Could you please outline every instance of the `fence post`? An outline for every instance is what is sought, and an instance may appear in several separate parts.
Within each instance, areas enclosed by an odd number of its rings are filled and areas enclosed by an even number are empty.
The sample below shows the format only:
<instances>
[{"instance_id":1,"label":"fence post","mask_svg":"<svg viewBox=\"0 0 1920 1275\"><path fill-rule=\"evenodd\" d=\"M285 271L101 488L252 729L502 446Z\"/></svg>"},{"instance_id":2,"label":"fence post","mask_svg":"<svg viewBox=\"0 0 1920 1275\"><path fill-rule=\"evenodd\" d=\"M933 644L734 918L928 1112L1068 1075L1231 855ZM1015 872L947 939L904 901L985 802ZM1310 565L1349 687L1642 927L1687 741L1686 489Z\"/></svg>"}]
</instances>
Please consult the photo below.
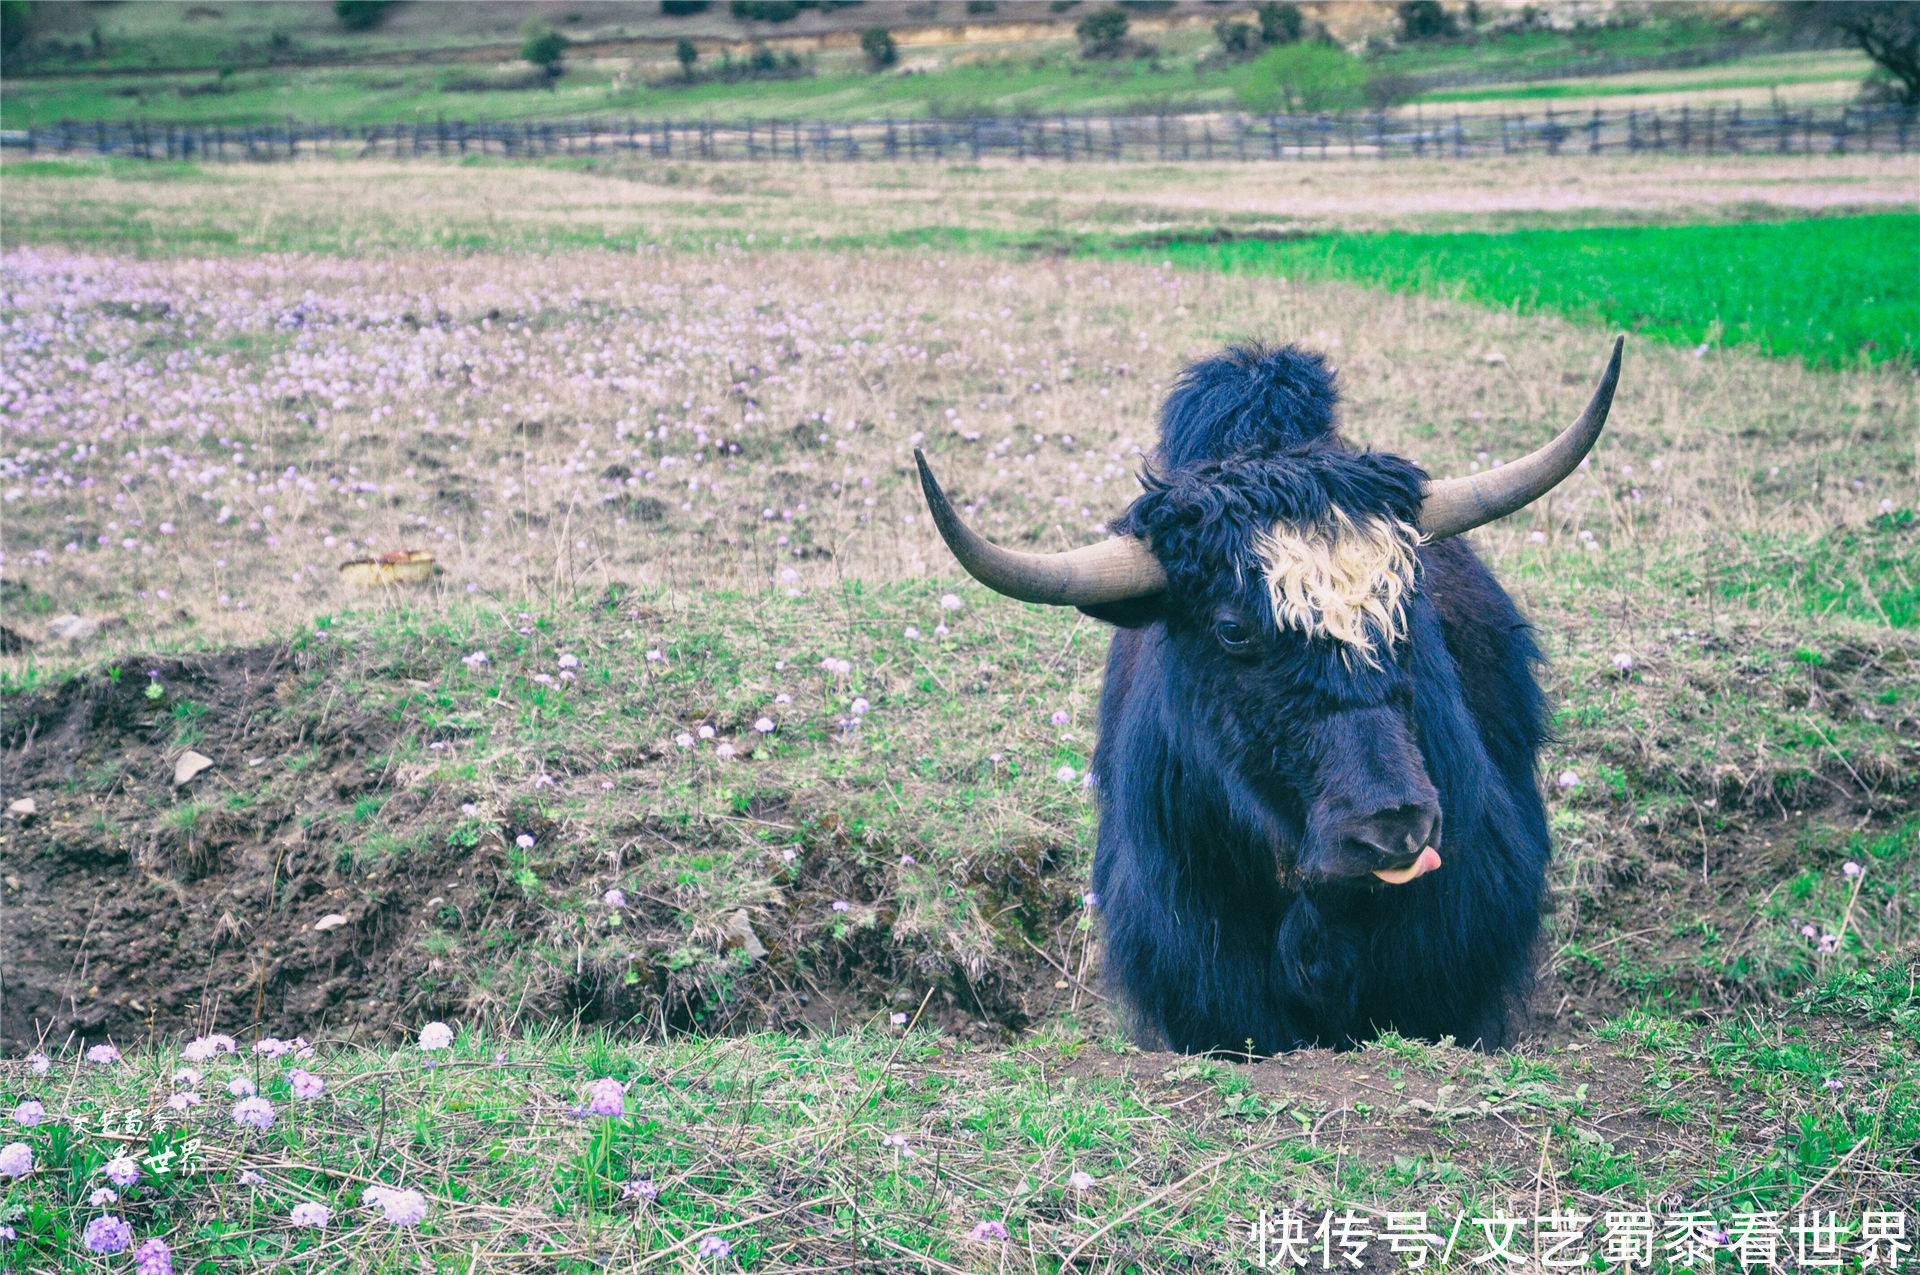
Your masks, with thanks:
<instances>
[{"instance_id":1,"label":"fence post","mask_svg":"<svg viewBox=\"0 0 1920 1275\"><path fill-rule=\"evenodd\" d=\"M1705 153L1711 156L1714 152L1717 117L1717 106L1710 106L1706 128L1706 138Z\"/></svg>"},{"instance_id":2,"label":"fence post","mask_svg":"<svg viewBox=\"0 0 1920 1275\"><path fill-rule=\"evenodd\" d=\"M1589 154L1601 154L1602 146L1601 140L1602 118L1600 108L1594 107L1588 126L1589 132Z\"/></svg>"},{"instance_id":3,"label":"fence post","mask_svg":"<svg viewBox=\"0 0 1920 1275\"><path fill-rule=\"evenodd\" d=\"M1374 119L1374 128L1377 157L1384 162L1388 156L1388 152L1384 112L1377 110Z\"/></svg>"}]
</instances>

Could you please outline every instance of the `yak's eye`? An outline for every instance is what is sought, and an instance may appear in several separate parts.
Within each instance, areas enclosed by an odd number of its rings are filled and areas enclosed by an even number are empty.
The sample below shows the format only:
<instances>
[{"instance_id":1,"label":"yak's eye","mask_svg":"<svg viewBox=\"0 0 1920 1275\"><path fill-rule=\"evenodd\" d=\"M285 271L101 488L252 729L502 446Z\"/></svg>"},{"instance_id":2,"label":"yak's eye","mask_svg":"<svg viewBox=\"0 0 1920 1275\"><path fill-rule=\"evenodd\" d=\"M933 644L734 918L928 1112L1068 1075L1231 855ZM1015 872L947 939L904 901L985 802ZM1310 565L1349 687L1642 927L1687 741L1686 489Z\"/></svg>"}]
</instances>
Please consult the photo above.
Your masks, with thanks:
<instances>
[{"instance_id":1,"label":"yak's eye","mask_svg":"<svg viewBox=\"0 0 1920 1275\"><path fill-rule=\"evenodd\" d=\"M1232 653L1243 653L1251 646L1252 635L1238 619L1230 616L1223 616L1216 620L1214 627L1215 636L1224 649Z\"/></svg>"}]
</instances>

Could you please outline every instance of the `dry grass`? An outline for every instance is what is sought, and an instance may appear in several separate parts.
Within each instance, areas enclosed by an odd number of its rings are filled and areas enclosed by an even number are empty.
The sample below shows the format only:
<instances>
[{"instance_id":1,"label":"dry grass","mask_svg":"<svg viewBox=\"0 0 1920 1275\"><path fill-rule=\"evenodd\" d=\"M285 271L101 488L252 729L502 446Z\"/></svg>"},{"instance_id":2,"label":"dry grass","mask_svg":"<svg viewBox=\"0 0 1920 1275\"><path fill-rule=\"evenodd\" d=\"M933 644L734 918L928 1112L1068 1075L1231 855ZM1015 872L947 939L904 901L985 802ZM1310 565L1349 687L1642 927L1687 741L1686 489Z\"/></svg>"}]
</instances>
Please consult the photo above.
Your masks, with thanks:
<instances>
[{"instance_id":1,"label":"dry grass","mask_svg":"<svg viewBox=\"0 0 1920 1275\"><path fill-rule=\"evenodd\" d=\"M10 164L6 243L100 244L109 251L175 256L245 252L317 251L354 256L414 249L543 251L659 243L699 249L719 241L736 247L965 232L1038 239L1072 235L1146 235L1226 229L1240 234L1369 229L1484 229L1526 224L1602 224L1706 220L1920 204L1920 181L1909 158L1897 155L1688 157L1570 155L1558 158L1163 165L1127 165L990 162L982 165L706 165L586 157L549 164L336 162L197 169L84 160Z\"/></svg>"},{"instance_id":2,"label":"dry grass","mask_svg":"<svg viewBox=\"0 0 1920 1275\"><path fill-rule=\"evenodd\" d=\"M759 590L950 574L909 477L909 445L922 436L943 476L997 536L1041 548L1080 544L1131 497L1135 447L1150 443L1154 406L1182 362L1232 339L1293 339L1330 352L1341 365L1350 434L1450 475L1537 443L1578 409L1599 362L1604 337L1545 317L1494 313L1444 301L1053 259L1015 263L933 252L640 254L127 263L29 250L6 259L15 320L42 334L14 356L16 453L8 470L7 571L43 617L74 611L125 618L133 641L251 641L348 600L331 568L357 552L419 546L436 552L456 586L520 604L610 583ZM1818 532L1915 502L1914 383L1897 372L1824 374L1742 355L1633 347L1611 427L1592 468L1541 508L1481 536L1498 559L1538 527L1559 543L1689 552L1734 537Z\"/></svg>"}]
</instances>

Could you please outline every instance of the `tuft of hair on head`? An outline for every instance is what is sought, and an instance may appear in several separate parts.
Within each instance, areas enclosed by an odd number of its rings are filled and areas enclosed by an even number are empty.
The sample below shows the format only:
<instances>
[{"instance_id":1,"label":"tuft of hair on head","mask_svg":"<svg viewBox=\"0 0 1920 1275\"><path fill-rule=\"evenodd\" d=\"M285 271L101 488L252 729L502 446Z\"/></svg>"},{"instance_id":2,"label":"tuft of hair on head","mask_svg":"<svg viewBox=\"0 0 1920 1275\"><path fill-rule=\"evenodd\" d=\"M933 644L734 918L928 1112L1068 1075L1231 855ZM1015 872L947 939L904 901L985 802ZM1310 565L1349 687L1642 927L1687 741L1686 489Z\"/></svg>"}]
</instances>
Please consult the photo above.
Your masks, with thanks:
<instances>
[{"instance_id":1,"label":"tuft of hair on head","mask_svg":"<svg viewBox=\"0 0 1920 1275\"><path fill-rule=\"evenodd\" d=\"M1357 520L1335 507L1324 521L1306 527L1280 522L1256 538L1253 548L1260 562L1276 624L1342 643L1343 652L1377 668L1376 641L1388 649L1405 635L1405 600L1413 585L1418 564L1417 549L1423 538L1416 526L1396 518L1370 515Z\"/></svg>"},{"instance_id":2,"label":"tuft of hair on head","mask_svg":"<svg viewBox=\"0 0 1920 1275\"><path fill-rule=\"evenodd\" d=\"M1332 433L1338 396L1333 370L1322 355L1294 345L1273 347L1245 342L1185 367L1161 409L1159 462L1170 468L1245 452L1298 446Z\"/></svg>"}]
</instances>

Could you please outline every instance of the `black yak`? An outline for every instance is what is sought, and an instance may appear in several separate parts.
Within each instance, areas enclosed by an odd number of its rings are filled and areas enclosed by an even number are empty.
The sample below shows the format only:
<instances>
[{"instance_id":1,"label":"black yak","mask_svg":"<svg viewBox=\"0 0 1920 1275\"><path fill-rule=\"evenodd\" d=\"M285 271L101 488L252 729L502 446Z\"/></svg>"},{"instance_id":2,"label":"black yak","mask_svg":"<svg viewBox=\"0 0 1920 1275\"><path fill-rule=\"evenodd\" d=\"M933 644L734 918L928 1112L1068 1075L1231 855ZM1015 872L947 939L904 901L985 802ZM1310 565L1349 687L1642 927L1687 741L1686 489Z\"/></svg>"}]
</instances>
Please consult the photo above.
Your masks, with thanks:
<instances>
[{"instance_id":1,"label":"black yak","mask_svg":"<svg viewBox=\"0 0 1920 1275\"><path fill-rule=\"evenodd\" d=\"M1550 840L1535 769L1548 718L1534 670L1541 657L1525 619L1459 533L1525 506L1568 476L1597 440L1611 402L1620 360L1620 341L1583 416L1539 451L1483 474L1433 482L1406 458L1355 448L1336 433L1334 377L1319 356L1296 348L1238 347L1189 367L1167 399L1140 497L1111 525L1114 538L1062 554L1023 554L993 546L961 522L920 457L922 484L937 526L963 566L989 587L1022 600L1075 606L1118 627L1110 646L1093 767L1100 821L1092 884L1104 925L1104 974L1134 1013L1141 1042L1185 1051L1269 1054L1306 1046L1348 1047L1385 1031L1493 1048L1505 1044L1528 987L1545 890Z\"/></svg>"}]
</instances>

